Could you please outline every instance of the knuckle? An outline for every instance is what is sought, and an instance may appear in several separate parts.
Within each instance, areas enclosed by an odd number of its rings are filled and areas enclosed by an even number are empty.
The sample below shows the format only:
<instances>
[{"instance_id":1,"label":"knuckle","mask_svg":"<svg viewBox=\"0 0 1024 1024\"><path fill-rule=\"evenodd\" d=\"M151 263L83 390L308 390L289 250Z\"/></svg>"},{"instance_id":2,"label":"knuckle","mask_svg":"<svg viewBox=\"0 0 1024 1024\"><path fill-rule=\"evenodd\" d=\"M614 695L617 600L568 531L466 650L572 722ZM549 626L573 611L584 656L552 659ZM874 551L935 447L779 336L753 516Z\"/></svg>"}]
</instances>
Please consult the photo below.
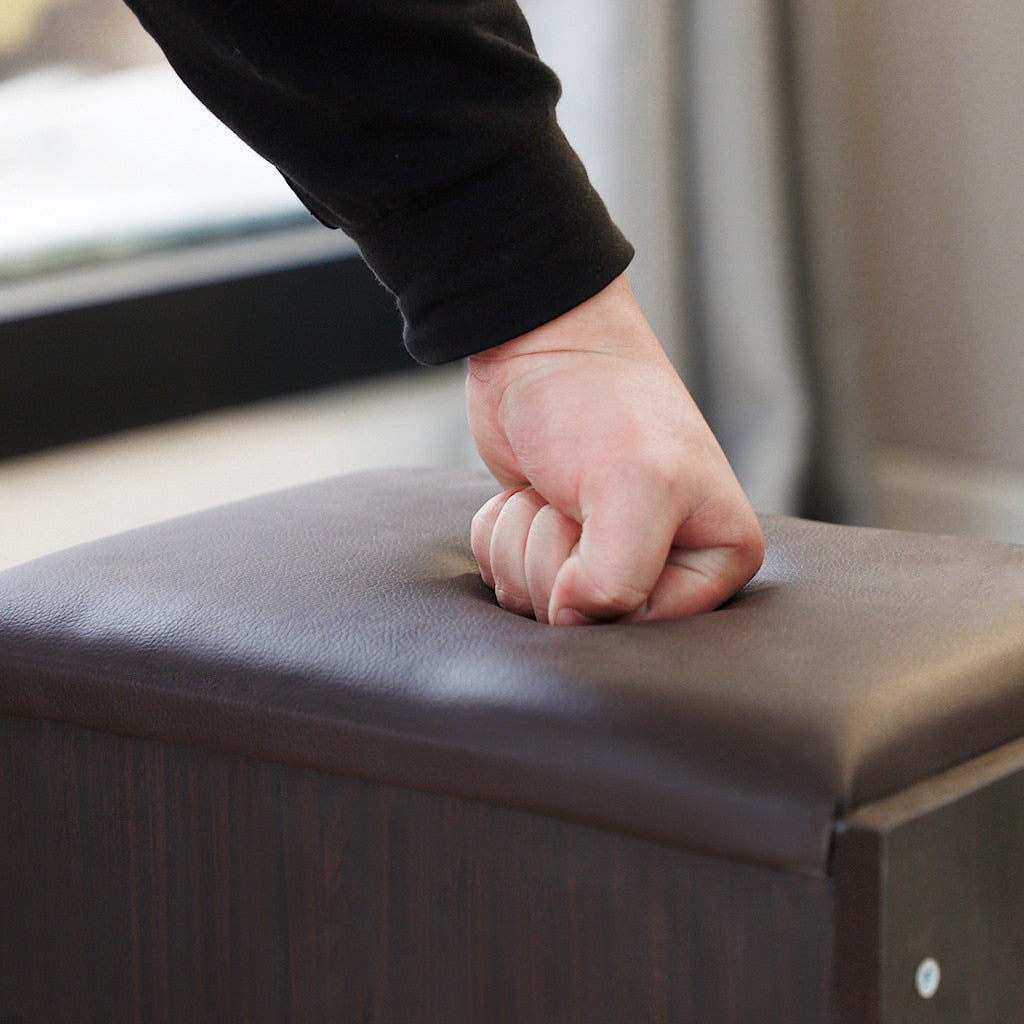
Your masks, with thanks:
<instances>
[{"instance_id":1,"label":"knuckle","mask_svg":"<svg viewBox=\"0 0 1024 1024\"><path fill-rule=\"evenodd\" d=\"M498 581L495 585L494 590L497 601L502 608L519 615L529 617L533 615L533 607L529 598L516 588L511 588Z\"/></svg>"},{"instance_id":2,"label":"knuckle","mask_svg":"<svg viewBox=\"0 0 1024 1024\"><path fill-rule=\"evenodd\" d=\"M599 610L603 617L613 617L628 614L640 608L647 599L648 594L627 580L606 579L594 585L588 602L595 610Z\"/></svg>"}]
</instances>

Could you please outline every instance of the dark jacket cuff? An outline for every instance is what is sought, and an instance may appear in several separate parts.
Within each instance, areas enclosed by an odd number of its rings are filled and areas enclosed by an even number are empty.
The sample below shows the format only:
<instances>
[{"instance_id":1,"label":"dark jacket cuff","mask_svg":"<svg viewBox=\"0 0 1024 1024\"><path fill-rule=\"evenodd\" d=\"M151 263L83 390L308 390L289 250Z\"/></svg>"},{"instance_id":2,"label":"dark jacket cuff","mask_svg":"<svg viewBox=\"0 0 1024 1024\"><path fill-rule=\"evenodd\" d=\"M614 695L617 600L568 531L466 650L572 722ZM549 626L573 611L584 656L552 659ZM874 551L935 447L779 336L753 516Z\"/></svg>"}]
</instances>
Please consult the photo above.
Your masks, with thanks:
<instances>
[{"instance_id":1,"label":"dark jacket cuff","mask_svg":"<svg viewBox=\"0 0 1024 1024\"><path fill-rule=\"evenodd\" d=\"M396 297L406 323L405 342L412 356L422 363L433 364L454 360L505 342L543 324L590 298L623 272L634 252L614 223L560 129L554 124L506 157L443 192L426 196L351 232L370 266Z\"/></svg>"}]
</instances>

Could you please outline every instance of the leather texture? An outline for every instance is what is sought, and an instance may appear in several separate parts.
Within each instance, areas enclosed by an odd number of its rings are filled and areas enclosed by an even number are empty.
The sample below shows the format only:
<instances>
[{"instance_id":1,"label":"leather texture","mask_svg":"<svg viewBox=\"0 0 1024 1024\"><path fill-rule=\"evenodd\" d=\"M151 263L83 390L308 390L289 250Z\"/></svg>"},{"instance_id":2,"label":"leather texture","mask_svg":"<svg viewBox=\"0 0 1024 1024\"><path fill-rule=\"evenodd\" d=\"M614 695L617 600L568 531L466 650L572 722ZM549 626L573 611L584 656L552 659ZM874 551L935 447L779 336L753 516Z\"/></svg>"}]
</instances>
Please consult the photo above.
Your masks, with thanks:
<instances>
[{"instance_id":1,"label":"leather texture","mask_svg":"<svg viewBox=\"0 0 1024 1024\"><path fill-rule=\"evenodd\" d=\"M739 596L714 613L680 621L567 629L540 625L500 610L478 578L468 546L468 521L495 486L479 474L428 470L390 470L325 481L147 527L56 554L0 574L0 712L161 739L528 810L696 851L809 874L825 874L836 817L1024 734L1024 548L981 541L835 526L785 518L765 518L768 553L763 570Z\"/></svg>"}]
</instances>

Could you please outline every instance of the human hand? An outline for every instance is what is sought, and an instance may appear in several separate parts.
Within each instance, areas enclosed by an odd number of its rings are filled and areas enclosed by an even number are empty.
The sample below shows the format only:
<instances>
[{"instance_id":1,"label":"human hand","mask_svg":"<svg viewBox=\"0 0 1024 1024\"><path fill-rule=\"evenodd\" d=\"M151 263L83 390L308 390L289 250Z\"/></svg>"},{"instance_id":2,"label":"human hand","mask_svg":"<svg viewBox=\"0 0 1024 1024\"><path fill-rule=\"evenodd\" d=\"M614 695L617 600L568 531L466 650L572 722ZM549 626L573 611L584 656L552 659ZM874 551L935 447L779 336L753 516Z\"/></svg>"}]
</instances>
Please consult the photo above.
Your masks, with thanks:
<instances>
[{"instance_id":1,"label":"human hand","mask_svg":"<svg viewBox=\"0 0 1024 1024\"><path fill-rule=\"evenodd\" d=\"M641 313L623 276L587 302L524 336L470 357L466 408L479 453L504 490L480 509L472 525L472 546L484 580L507 610L557 624L672 618L714 609L751 579L763 559L763 539L757 519L713 435Z\"/></svg>"}]
</instances>

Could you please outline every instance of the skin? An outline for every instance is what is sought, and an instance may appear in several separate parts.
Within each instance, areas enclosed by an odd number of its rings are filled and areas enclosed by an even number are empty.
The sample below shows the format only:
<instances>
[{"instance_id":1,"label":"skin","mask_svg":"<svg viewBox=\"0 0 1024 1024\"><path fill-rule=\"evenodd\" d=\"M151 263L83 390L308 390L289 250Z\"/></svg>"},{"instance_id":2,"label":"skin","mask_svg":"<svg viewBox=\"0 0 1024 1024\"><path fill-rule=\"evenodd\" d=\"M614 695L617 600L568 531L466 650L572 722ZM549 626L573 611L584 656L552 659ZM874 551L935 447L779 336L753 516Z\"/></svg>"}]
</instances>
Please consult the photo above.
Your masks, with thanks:
<instances>
[{"instance_id":1,"label":"skin","mask_svg":"<svg viewBox=\"0 0 1024 1024\"><path fill-rule=\"evenodd\" d=\"M619 277L597 295L560 317L520 337L469 358L467 410L477 450L504 490L484 505L473 520L472 545L483 578L506 610L559 625L675 618L712 610L746 584L760 566L765 551L760 526L720 447L640 311L624 277Z\"/></svg>"}]
</instances>

